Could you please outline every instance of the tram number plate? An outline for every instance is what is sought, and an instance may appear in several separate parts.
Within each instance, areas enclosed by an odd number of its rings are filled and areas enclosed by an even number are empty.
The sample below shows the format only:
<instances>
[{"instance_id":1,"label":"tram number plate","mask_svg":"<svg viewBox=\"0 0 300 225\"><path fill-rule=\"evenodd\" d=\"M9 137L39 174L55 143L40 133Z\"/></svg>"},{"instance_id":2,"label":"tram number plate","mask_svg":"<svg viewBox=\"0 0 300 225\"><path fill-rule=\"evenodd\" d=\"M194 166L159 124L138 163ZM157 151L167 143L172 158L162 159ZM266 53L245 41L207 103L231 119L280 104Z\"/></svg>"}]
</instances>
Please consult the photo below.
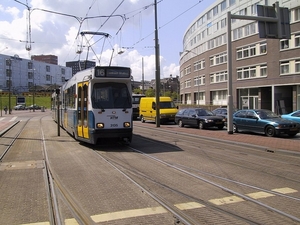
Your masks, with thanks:
<instances>
[{"instance_id":1,"label":"tram number plate","mask_svg":"<svg viewBox=\"0 0 300 225\"><path fill-rule=\"evenodd\" d=\"M118 124L111 124L111 127L118 127Z\"/></svg>"}]
</instances>

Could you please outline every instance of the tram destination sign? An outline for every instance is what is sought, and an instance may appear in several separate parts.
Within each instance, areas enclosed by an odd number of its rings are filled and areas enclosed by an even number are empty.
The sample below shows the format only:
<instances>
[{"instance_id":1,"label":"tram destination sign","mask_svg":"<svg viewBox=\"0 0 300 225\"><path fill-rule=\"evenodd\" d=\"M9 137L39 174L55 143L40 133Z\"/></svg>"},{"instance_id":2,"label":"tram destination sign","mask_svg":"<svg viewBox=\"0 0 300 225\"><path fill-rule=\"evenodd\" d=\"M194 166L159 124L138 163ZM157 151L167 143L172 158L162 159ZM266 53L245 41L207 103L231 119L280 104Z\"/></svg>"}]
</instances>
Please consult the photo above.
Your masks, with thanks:
<instances>
[{"instance_id":1,"label":"tram destination sign","mask_svg":"<svg viewBox=\"0 0 300 225\"><path fill-rule=\"evenodd\" d=\"M95 77L101 77L118 78L130 78L131 76L131 69L126 67L107 67L105 68L98 68L98 69L95 74Z\"/></svg>"}]
</instances>

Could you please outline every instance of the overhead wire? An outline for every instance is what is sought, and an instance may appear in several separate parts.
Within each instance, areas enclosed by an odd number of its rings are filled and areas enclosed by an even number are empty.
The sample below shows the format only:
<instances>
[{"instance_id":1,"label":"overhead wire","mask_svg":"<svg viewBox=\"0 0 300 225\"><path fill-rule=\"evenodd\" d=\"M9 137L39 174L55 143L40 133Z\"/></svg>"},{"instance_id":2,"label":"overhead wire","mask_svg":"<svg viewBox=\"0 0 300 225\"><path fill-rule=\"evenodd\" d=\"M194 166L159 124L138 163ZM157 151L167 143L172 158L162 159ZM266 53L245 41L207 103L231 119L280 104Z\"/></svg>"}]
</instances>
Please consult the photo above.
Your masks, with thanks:
<instances>
[{"instance_id":1,"label":"overhead wire","mask_svg":"<svg viewBox=\"0 0 300 225\"><path fill-rule=\"evenodd\" d=\"M28 5L21 2L17 0L14 0L14 1L23 5L29 10L29 13L31 13L35 10L38 10L49 13L52 13L63 16L71 17L75 19L79 22L79 26L77 34L73 44L74 44L80 33L81 28L84 21L92 19L101 18L106 18L106 19L97 30L98 31L105 25L110 18L115 17L120 17L123 21L120 27L116 33L115 35L119 35L118 34L122 29L124 25L127 20L131 19L142 12L142 11L146 10L150 7L154 6L154 3L150 4L147 5L141 8L125 14L121 15L114 15L114 14L124 2L124 0L122 0L109 16L88 16L89 12L92 8L95 3L96 0L93 0L93 1L89 7L85 17L80 17L70 14L53 11L45 9L35 8L31 9ZM192 9L202 2L204 0L199 0L198 2L189 8L172 19L166 23L159 27L159 29L161 29ZM140 38L140 40L134 43L130 46L127 48L132 48L146 39L152 35L153 35L154 31L145 36ZM97 41L91 45L90 44L91 47L99 41L103 39L102 38ZM126 15L132 14L130 13L134 13L132 16L128 17ZM156 3L160 3L164 0L161 0ZM30 43L31 41L31 34L29 34L30 38ZM93 36L88 40L90 41L93 37ZM102 50L103 52L103 48L102 46Z\"/></svg>"}]
</instances>

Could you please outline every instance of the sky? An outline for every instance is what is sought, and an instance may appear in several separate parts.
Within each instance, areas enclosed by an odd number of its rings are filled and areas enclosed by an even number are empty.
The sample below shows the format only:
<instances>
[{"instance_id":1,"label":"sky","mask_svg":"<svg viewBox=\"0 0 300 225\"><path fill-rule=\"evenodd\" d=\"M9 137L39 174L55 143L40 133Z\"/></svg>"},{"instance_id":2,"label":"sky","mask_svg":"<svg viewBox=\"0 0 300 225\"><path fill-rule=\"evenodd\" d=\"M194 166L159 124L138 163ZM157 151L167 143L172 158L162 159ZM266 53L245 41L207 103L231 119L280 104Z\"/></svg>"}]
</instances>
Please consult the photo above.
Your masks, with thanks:
<instances>
[{"instance_id":1,"label":"sky","mask_svg":"<svg viewBox=\"0 0 300 225\"><path fill-rule=\"evenodd\" d=\"M144 80L150 80L155 79L155 17L154 0L1 0L0 5L0 54L11 55L17 55L22 58L30 59L30 55L57 55L59 64L63 66L69 61L87 60L95 60L96 64L104 66L113 65L131 67L134 81L142 81L142 71L144 71ZM171 75L174 77L179 75L179 53L183 51L183 37L188 27L213 1L209 0L157 0L157 16L158 38L160 54L160 78L165 78ZM95 35L86 32L99 32Z\"/></svg>"}]
</instances>

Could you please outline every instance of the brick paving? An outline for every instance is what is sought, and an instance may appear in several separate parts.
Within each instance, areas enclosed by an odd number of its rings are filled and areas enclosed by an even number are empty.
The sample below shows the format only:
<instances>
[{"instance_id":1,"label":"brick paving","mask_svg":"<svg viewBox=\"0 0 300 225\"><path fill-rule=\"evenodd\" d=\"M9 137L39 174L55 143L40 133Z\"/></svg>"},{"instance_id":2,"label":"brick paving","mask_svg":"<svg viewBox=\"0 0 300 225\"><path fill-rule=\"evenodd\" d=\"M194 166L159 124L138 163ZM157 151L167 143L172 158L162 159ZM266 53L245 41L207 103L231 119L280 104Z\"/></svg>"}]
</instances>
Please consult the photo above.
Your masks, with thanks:
<instances>
[{"instance_id":1,"label":"brick paving","mask_svg":"<svg viewBox=\"0 0 300 225\"><path fill-rule=\"evenodd\" d=\"M210 129L200 130L196 128L188 127L181 128L176 125L170 124L164 125L160 125L160 127L156 127L156 124L150 122L142 123L139 121L134 121L134 125L150 127L149 128L153 129L165 129L171 132L175 131L185 132L190 134L197 135L204 138L210 138L215 139L219 141L226 141L233 142L237 144L248 144L253 145L266 150L267 151L284 151L291 152L296 154L300 153L300 132L294 137L283 136L281 137L268 137L264 135L258 134L244 133L240 133L228 134L228 133L225 127L224 130ZM32 116L38 114L47 115L51 116L51 113L48 109L45 113L38 110L34 112L26 110L27 111L13 111L12 114L2 114L2 117L0 117L0 134L6 129L11 126L15 123L20 119Z\"/></svg>"},{"instance_id":2,"label":"brick paving","mask_svg":"<svg viewBox=\"0 0 300 225\"><path fill-rule=\"evenodd\" d=\"M160 125L160 127L156 127L155 123L148 123L150 122L142 123L139 121L134 121L134 124L141 126L145 126L154 129L165 129L171 132L184 132L204 138L214 139L218 141L222 141L229 142L237 144L248 144L254 146L258 148L265 149L266 151L279 152L281 151L290 152L294 154L300 154L300 132L294 137L283 136L279 137L268 137L264 135L260 134L244 133L239 133L229 134L225 128L222 130L213 129L208 129L200 130L197 128L187 127L181 128L176 125L171 124L165 125Z\"/></svg>"}]
</instances>

